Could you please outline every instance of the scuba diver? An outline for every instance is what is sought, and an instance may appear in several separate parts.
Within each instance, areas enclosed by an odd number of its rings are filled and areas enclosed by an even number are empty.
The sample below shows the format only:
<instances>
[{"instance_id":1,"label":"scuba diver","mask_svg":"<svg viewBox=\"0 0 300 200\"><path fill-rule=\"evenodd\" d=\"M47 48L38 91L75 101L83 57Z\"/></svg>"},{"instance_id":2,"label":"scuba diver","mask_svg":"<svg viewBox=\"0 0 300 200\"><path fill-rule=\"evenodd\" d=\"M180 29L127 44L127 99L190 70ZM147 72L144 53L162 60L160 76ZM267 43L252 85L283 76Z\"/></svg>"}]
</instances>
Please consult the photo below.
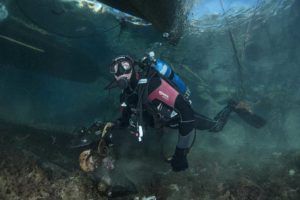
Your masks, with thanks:
<instances>
[{"instance_id":1,"label":"scuba diver","mask_svg":"<svg viewBox=\"0 0 300 200\"><path fill-rule=\"evenodd\" d=\"M115 78L104 89L110 89L118 87L123 90L120 95L121 117L114 122L107 123L106 128L124 128L129 127L133 131L140 141L142 141L145 127L149 126L157 128L166 127L177 129L179 133L178 140L173 156L168 160L172 168L175 172L186 170L188 167L187 155L191 147L195 137L195 129L202 130L207 130L211 132L218 132L222 130L226 123L232 111L242 115L246 121L250 121L255 127L260 128L265 124L265 121L252 113L243 103L239 103L232 100L212 119L198 113L192 109L190 97L191 92L184 82L174 71L168 64L161 60L155 58L154 52L151 52L139 61L135 60L129 56L119 56L115 58L110 66L110 71Z\"/></svg>"}]
</instances>

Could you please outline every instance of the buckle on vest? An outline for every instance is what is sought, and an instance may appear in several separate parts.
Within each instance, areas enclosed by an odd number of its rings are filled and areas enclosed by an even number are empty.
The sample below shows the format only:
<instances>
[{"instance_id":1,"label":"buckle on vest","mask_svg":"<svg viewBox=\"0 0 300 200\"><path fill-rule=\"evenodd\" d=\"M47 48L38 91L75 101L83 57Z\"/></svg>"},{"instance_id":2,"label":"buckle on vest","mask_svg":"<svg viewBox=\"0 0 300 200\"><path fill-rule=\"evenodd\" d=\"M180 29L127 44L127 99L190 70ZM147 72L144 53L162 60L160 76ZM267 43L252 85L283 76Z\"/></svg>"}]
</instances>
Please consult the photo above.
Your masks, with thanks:
<instances>
[{"instance_id":1,"label":"buckle on vest","mask_svg":"<svg viewBox=\"0 0 300 200\"><path fill-rule=\"evenodd\" d=\"M140 79L138 82L138 84L145 84L149 81L146 79Z\"/></svg>"}]
</instances>

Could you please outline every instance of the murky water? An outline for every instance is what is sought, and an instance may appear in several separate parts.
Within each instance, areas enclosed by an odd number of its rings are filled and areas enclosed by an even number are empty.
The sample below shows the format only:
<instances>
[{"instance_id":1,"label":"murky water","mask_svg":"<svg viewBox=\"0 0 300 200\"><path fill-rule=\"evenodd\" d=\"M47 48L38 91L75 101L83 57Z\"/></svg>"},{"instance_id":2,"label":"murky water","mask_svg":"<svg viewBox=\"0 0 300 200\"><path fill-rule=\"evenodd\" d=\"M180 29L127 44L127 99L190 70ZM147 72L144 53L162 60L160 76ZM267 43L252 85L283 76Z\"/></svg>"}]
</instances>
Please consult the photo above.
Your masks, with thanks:
<instances>
[{"instance_id":1,"label":"murky water","mask_svg":"<svg viewBox=\"0 0 300 200\"><path fill-rule=\"evenodd\" d=\"M155 196L160 199L299 199L300 195L299 135L300 105L299 79L300 73L300 5L298 0L201 0L189 1L179 9L181 15L188 12L179 41L169 41L173 30L163 31L143 20L91 1L67 0L39 0L0 0L0 139L1 159L6 162L0 162L0 199L38 197L64 199L100 199L107 195L98 191L108 186L96 181L110 179L104 184L119 184L138 189L136 196ZM151 131L146 131L143 143L138 143L135 136L122 129L114 147L117 153L105 161L106 167L119 169L116 174L99 174L88 176L79 172L78 156L83 149L68 149L74 138L74 129L83 126L88 127L95 121L112 121L119 117L119 91L104 92L103 88L112 78L108 68L112 60L116 55L129 54L138 60L148 51L155 51L156 56L168 62L191 89L193 108L202 114L211 117L215 116L230 98L242 99L248 103L253 111L267 120L267 125L261 129L256 129L248 125L236 114L231 115L229 122L221 133L215 135L205 131L197 131L197 137L188 158L190 167L185 173L173 173L168 163L163 162L161 148L171 155L177 140L177 132L167 130L162 137Z\"/></svg>"}]
</instances>

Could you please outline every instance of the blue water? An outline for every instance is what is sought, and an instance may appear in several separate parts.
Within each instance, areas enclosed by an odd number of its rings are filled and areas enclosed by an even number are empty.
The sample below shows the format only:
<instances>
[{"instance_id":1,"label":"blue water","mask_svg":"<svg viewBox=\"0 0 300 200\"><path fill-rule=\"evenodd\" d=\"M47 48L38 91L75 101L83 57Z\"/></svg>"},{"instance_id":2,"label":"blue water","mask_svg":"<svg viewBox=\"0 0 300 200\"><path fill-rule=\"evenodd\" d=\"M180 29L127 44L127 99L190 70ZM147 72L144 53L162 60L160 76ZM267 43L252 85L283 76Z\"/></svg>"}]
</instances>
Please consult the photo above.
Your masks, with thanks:
<instances>
[{"instance_id":1,"label":"blue water","mask_svg":"<svg viewBox=\"0 0 300 200\"><path fill-rule=\"evenodd\" d=\"M76 3L50 6L48 0L32 4L33 0L5 0L5 9L0 2L0 49L0 120L8 121L16 125L26 125L34 129L41 128L47 132L42 134L48 142L46 147L32 138L21 140L12 133L7 135L15 141L14 145L23 147L34 146L40 154L53 153L48 147L61 148L63 157L66 146L51 146L53 138L46 136L54 130L62 130L69 133L77 127L88 126L98 119L104 121L114 121L119 115L119 90L103 91L104 86L113 78L109 72L109 66L115 55L128 54L139 60L148 51L155 51L157 57L171 64L175 71L191 89L193 108L202 114L212 117L222 109L230 97L241 98L249 103L254 112L266 118L269 123L262 129L255 129L246 124L236 115L232 115L225 129L219 134L213 134L203 131L197 132L197 139L189 155L190 169L186 174L176 174L169 171L171 166L161 161L155 133L146 135L147 140L141 145L137 143L134 136L123 130L120 151L120 165L130 178L148 191L140 195L164 194L171 199L226 199L246 199L238 195L247 194L248 199L258 197L257 193L261 192L261 199L299 199L299 148L300 94L299 90L300 38L300 1L290 0L273 1L269 0L224 0L224 12L219 0L200 0L191 5L180 40L175 45L168 42L161 31L146 22L128 17L129 22L124 29L120 28L118 19L124 14L112 9L108 12L97 13L86 7L79 8ZM177 133L167 131L163 138L173 154ZM27 46L28 45L44 50L43 54ZM155 180L156 185L145 181L151 180L157 176L159 181ZM64 161L55 154L56 161L63 165ZM243 87L245 91L243 96L238 92ZM149 184L156 189L148 189ZM236 63L238 57L241 67ZM233 42L236 48L236 53L233 49ZM0 142L5 143L2 137Z\"/></svg>"}]
</instances>

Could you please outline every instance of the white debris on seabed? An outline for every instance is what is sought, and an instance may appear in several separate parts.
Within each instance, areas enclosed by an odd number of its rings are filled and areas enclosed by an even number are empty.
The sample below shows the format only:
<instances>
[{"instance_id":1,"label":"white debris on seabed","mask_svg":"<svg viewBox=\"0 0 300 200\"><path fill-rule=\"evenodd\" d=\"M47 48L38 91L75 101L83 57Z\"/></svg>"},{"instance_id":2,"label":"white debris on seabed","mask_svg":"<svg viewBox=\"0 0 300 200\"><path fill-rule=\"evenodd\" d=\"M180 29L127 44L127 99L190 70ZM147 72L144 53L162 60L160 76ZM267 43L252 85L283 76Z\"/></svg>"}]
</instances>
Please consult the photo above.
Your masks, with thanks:
<instances>
[{"instance_id":1,"label":"white debris on seabed","mask_svg":"<svg viewBox=\"0 0 300 200\"><path fill-rule=\"evenodd\" d=\"M154 196L151 196L147 197L143 197L142 200L156 200L156 197Z\"/></svg>"},{"instance_id":2,"label":"white debris on seabed","mask_svg":"<svg viewBox=\"0 0 300 200\"><path fill-rule=\"evenodd\" d=\"M152 196L146 197L145 196L141 198L139 197L135 197L134 200L156 200L156 196Z\"/></svg>"},{"instance_id":3,"label":"white debris on seabed","mask_svg":"<svg viewBox=\"0 0 300 200\"><path fill-rule=\"evenodd\" d=\"M289 173L289 176L294 176L296 172L294 169L290 169L288 173Z\"/></svg>"},{"instance_id":4,"label":"white debris on seabed","mask_svg":"<svg viewBox=\"0 0 300 200\"><path fill-rule=\"evenodd\" d=\"M0 1L0 22L7 18L8 14L8 12L5 6L6 5L3 5Z\"/></svg>"},{"instance_id":5,"label":"white debris on seabed","mask_svg":"<svg viewBox=\"0 0 300 200\"><path fill-rule=\"evenodd\" d=\"M164 32L163 35L164 38L169 38L170 34L168 32Z\"/></svg>"},{"instance_id":6,"label":"white debris on seabed","mask_svg":"<svg viewBox=\"0 0 300 200\"><path fill-rule=\"evenodd\" d=\"M170 189L178 192L179 190L179 188L177 184L171 184L169 187Z\"/></svg>"}]
</instances>

